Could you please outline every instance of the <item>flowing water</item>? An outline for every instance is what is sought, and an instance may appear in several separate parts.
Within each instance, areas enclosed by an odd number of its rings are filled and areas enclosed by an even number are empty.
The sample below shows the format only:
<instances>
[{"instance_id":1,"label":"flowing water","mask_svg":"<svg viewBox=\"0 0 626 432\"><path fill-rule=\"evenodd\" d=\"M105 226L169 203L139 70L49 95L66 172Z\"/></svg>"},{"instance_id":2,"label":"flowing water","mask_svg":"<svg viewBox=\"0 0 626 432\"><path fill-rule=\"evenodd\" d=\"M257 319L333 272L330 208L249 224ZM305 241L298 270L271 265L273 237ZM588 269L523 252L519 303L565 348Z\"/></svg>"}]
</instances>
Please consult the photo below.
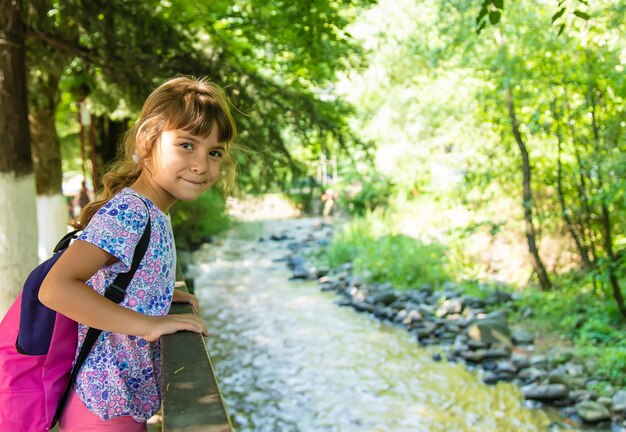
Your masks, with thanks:
<instances>
[{"instance_id":1,"label":"flowing water","mask_svg":"<svg viewBox=\"0 0 626 432\"><path fill-rule=\"evenodd\" d=\"M528 409L517 387L506 383L490 386L483 384L477 374L466 371L463 366L431 360L436 348L421 348L406 331L381 322L369 316L335 305L336 294L321 292L314 282L288 281L290 273L283 262L275 262L288 254L287 241L258 241L258 237L283 232L297 238L313 232L311 219L265 222L254 235L242 235L234 231L227 237L196 252L194 258L197 274L195 289L211 334L207 343L218 379L236 430L261 432L294 431L534 431L549 429L550 419L543 411Z\"/></svg>"}]
</instances>

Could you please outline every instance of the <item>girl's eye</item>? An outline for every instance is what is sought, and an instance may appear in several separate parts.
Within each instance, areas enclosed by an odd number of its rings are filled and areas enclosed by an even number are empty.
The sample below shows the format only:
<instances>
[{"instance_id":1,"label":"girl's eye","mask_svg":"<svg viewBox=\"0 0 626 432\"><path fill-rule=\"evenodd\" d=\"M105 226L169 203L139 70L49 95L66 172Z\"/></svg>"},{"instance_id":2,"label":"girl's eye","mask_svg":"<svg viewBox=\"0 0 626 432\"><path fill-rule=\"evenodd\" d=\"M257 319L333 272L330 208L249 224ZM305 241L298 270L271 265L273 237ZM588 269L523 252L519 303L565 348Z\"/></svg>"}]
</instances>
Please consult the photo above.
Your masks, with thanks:
<instances>
[{"instance_id":1,"label":"girl's eye","mask_svg":"<svg viewBox=\"0 0 626 432\"><path fill-rule=\"evenodd\" d=\"M194 149L194 145L191 143L184 142L179 145L186 150L192 150Z\"/></svg>"},{"instance_id":2,"label":"girl's eye","mask_svg":"<svg viewBox=\"0 0 626 432\"><path fill-rule=\"evenodd\" d=\"M221 159L222 157L223 156L221 151L217 150L214 150L212 151L208 154L212 157Z\"/></svg>"}]
</instances>

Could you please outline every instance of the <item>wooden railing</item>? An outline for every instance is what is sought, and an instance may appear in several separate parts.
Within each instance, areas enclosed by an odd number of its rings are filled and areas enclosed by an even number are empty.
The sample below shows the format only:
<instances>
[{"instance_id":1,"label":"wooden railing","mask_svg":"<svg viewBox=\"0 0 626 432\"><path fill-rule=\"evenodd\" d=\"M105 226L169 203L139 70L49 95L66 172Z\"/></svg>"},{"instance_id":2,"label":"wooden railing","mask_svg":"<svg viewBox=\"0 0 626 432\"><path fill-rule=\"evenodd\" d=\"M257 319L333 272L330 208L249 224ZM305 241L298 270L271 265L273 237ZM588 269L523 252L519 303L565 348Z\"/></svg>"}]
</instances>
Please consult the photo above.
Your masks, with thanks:
<instances>
[{"instance_id":1,"label":"wooden railing","mask_svg":"<svg viewBox=\"0 0 626 432\"><path fill-rule=\"evenodd\" d=\"M232 432L232 427L214 373L213 367L204 342L202 335L185 331L161 337L162 367L162 413L163 417L162 430L166 432L193 432L197 431L218 432ZM173 304L169 314L193 313L191 305L185 304ZM177 289L188 291L184 282L177 282Z\"/></svg>"}]
</instances>

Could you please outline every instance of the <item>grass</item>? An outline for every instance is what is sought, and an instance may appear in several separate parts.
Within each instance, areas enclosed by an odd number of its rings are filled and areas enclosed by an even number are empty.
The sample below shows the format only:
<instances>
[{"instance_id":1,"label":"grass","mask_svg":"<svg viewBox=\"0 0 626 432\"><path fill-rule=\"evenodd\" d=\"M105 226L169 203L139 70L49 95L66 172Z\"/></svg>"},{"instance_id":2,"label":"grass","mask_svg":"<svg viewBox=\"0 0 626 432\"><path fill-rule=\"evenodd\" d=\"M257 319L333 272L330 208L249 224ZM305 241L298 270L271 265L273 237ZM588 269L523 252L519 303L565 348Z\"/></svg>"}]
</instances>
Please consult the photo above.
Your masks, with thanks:
<instances>
[{"instance_id":1,"label":"grass","mask_svg":"<svg viewBox=\"0 0 626 432\"><path fill-rule=\"evenodd\" d=\"M529 287L516 287L491 281L485 278L467 280L467 274L458 270L468 268L467 263L454 263L459 254L449 252L455 245L444 245L433 241L427 243L400 233L398 221L392 212L373 211L338 228L329 246L318 255L331 267L337 267L346 262L352 262L355 273L370 281L389 282L397 289L419 288L424 283L436 288L448 280L456 281L466 294L483 298L496 288L517 293L517 315L513 314L510 320L550 341L560 341L565 346L573 347L577 360L586 365L591 376L600 380L595 389L601 394L609 392L608 382L615 387L626 387L626 324L619 314L612 297L598 290L592 289L590 278L582 279L574 273L558 276L552 274L556 289L550 292L542 292ZM529 308L534 312L530 318L522 317L521 312Z\"/></svg>"},{"instance_id":2,"label":"grass","mask_svg":"<svg viewBox=\"0 0 626 432\"><path fill-rule=\"evenodd\" d=\"M370 213L341 227L335 235L326 250L325 257L330 267L337 267L346 262L352 262L354 271L358 274L364 275L368 280L376 282L389 282L396 288L400 289L417 288L426 284L436 287L450 278L445 269L446 260L444 247L436 243L426 244L408 236L394 232L394 223L391 216L375 213Z\"/></svg>"},{"instance_id":3,"label":"grass","mask_svg":"<svg viewBox=\"0 0 626 432\"><path fill-rule=\"evenodd\" d=\"M584 284L583 280L573 281L566 285L561 284L559 291L543 292L535 290L526 290L518 301L520 311L530 307L534 313L532 317L525 319L519 316L513 319L524 320L527 327L536 332L555 334L562 340L572 345L575 349L576 355L596 377L618 387L626 387L626 324L619 314L614 302L611 298L593 294Z\"/></svg>"}]
</instances>

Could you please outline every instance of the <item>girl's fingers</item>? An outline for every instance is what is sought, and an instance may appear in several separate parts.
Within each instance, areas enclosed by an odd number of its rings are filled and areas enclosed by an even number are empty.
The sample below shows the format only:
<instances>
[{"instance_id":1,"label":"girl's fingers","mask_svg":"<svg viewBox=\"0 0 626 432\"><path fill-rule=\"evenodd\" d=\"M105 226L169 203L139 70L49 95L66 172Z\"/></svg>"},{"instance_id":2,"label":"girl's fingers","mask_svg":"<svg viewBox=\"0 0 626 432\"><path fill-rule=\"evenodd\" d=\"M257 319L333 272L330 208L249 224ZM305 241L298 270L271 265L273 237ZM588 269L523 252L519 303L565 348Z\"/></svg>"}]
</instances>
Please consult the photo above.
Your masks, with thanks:
<instances>
[{"instance_id":1,"label":"girl's fingers","mask_svg":"<svg viewBox=\"0 0 626 432\"><path fill-rule=\"evenodd\" d=\"M158 340L162 335L175 333L179 331L189 331L202 334L204 336L208 336L208 330L202 320L194 314L178 314L176 315L170 315L159 317L153 317L155 320L155 324L144 338L151 342Z\"/></svg>"},{"instance_id":2,"label":"girl's fingers","mask_svg":"<svg viewBox=\"0 0 626 432\"><path fill-rule=\"evenodd\" d=\"M182 314L176 316L183 318L190 326L184 329L198 333L202 333L204 336L208 336L208 330L205 325L200 318L194 315L188 314Z\"/></svg>"}]
</instances>

